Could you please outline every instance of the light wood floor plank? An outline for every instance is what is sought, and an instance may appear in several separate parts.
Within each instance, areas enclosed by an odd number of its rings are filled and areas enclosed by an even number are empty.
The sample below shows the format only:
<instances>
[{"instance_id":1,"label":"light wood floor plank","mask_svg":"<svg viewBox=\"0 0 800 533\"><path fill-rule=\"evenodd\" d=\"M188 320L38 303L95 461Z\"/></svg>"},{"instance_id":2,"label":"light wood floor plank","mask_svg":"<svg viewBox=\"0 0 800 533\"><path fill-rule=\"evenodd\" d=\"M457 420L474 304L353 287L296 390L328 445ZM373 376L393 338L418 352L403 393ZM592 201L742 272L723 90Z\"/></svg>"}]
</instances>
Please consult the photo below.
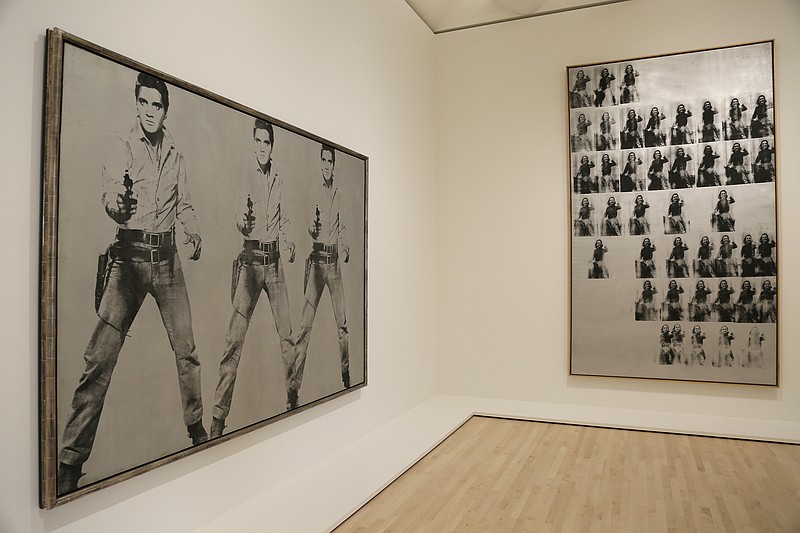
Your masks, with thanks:
<instances>
[{"instance_id":1,"label":"light wood floor plank","mask_svg":"<svg viewBox=\"0 0 800 533\"><path fill-rule=\"evenodd\" d=\"M364 532L598 532L664 533L703 532L800 532L800 446L498 419L475 416L335 530L339 533Z\"/></svg>"}]
</instances>

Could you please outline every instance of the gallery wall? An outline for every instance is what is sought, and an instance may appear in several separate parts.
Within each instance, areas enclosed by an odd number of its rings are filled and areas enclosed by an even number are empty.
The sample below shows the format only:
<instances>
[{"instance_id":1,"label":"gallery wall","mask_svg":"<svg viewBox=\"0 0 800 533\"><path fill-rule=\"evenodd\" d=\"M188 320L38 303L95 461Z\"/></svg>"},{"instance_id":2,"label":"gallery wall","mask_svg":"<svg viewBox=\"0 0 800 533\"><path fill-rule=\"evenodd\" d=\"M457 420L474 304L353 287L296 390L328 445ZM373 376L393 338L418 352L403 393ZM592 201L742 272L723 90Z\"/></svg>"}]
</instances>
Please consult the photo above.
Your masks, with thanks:
<instances>
[{"instance_id":1,"label":"gallery wall","mask_svg":"<svg viewBox=\"0 0 800 533\"><path fill-rule=\"evenodd\" d=\"M634 1L441 35L437 38L439 153L438 173L439 185L439 392L550 404L585 406L608 409L603 423L628 425L645 411L648 426L681 431L689 427L676 414L705 415L707 431L735 416L740 435L761 436L764 422L786 423L796 440L800 440L800 332L794 327L800 287L794 268L800 256L794 202L800 193L794 152L800 141L797 125L800 109L795 93L800 80L800 4L794 0ZM569 261L570 217L568 205L566 66L757 41L775 39L775 65L777 133L780 284L780 388L609 378L569 377ZM595 318L600 324L628 318L601 314ZM537 409L538 414L548 416L547 407ZM630 418L618 410L630 410Z\"/></svg>"},{"instance_id":2,"label":"gallery wall","mask_svg":"<svg viewBox=\"0 0 800 533\"><path fill-rule=\"evenodd\" d=\"M354 0L258 1L141 1L137 2L4 0L0 5L0 64L4 65L0 90L4 127L0 128L4 192L0 197L0 242L3 248L0 329L3 363L0 375L0 403L3 407L0 455L0 531L108 531L111 523L115 531L191 531L286 479L434 394L436 349L435 206L434 37L405 3ZM57 27L317 134L369 156L369 387L49 512L38 510L37 362L40 159L45 29ZM207 353L198 345L204 374L216 375L221 354ZM206 425L210 420L210 398L206 398ZM60 356L82 358L81 352ZM219 309L226 319L230 308Z\"/></svg>"},{"instance_id":3,"label":"gallery wall","mask_svg":"<svg viewBox=\"0 0 800 533\"><path fill-rule=\"evenodd\" d=\"M793 349L800 339L791 321L798 313L798 282L790 270L800 258L800 247L793 235L792 200L800 196L792 150L800 143L800 106L792 95L800 84L800 4L793 0L707 0L703 2L642 0L434 36L401 0L232 1L110 3L105 1L6 0L0 3L0 63L4 68L0 92L5 127L0 128L4 192L0 199L0 241L4 250L0 335L4 356L0 382L3 427L0 460L0 531L107 531L110 523L118 531L192 531L298 474L437 392L514 401L518 413L535 403L540 413L592 411L594 420L623 423L627 412L669 429L682 430L681 415L702 414L708 421L733 419L757 436L761 420L800 425L800 358ZM49 512L38 510L37 350L38 246L42 80L45 29L53 25L370 156L369 227L369 387ZM781 332L781 388L568 377L568 261L566 65L753 41L775 38L778 128ZM208 353L203 371L215 372L217 361Z\"/></svg>"}]
</instances>

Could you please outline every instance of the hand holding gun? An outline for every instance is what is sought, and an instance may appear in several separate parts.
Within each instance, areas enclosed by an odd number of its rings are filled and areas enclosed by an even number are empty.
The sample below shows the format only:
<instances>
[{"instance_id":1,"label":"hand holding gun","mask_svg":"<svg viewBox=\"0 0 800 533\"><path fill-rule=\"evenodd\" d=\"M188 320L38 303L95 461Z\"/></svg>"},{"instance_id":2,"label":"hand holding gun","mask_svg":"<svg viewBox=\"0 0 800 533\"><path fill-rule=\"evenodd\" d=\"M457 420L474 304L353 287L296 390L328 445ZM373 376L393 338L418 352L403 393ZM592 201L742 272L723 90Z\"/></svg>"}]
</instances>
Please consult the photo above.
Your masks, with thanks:
<instances>
[{"instance_id":1,"label":"hand holding gun","mask_svg":"<svg viewBox=\"0 0 800 533\"><path fill-rule=\"evenodd\" d=\"M315 217L309 230L309 233L313 239L317 239L321 232L321 215L318 204L315 208Z\"/></svg>"},{"instance_id":2,"label":"hand holding gun","mask_svg":"<svg viewBox=\"0 0 800 533\"><path fill-rule=\"evenodd\" d=\"M244 213L242 219L241 225L241 229L242 233L246 236L250 234L254 228L255 222L255 216L253 210L253 203L249 194L246 201L247 210Z\"/></svg>"},{"instance_id":3,"label":"hand holding gun","mask_svg":"<svg viewBox=\"0 0 800 533\"><path fill-rule=\"evenodd\" d=\"M133 181L127 168L124 173L123 182L124 192L117 195L117 206L119 214L120 222L126 222L136 213L138 202L133 190Z\"/></svg>"}]
</instances>

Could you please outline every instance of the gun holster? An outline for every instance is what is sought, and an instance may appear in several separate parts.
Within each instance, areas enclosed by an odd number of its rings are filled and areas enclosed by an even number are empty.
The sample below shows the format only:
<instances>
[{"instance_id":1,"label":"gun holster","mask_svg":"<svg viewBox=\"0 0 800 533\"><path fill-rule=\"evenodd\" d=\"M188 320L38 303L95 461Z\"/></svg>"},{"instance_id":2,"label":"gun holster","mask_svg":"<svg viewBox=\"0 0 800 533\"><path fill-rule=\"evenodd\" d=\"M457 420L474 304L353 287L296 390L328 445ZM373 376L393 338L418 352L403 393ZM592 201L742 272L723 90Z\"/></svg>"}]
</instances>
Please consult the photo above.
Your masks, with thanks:
<instances>
[{"instance_id":1,"label":"gun holster","mask_svg":"<svg viewBox=\"0 0 800 533\"><path fill-rule=\"evenodd\" d=\"M109 257L110 255L110 247L103 253L98 255L98 259L95 290L95 311L98 312L102 298L106 288L110 271Z\"/></svg>"},{"instance_id":2,"label":"gun holster","mask_svg":"<svg viewBox=\"0 0 800 533\"><path fill-rule=\"evenodd\" d=\"M305 263L304 280L304 295L307 288L307 286L308 280L311 268L311 258L310 256L306 259Z\"/></svg>"},{"instance_id":3,"label":"gun holster","mask_svg":"<svg viewBox=\"0 0 800 533\"><path fill-rule=\"evenodd\" d=\"M231 289L231 304L234 305L234 300L240 274L240 261L238 257L233 260L232 266Z\"/></svg>"}]
</instances>

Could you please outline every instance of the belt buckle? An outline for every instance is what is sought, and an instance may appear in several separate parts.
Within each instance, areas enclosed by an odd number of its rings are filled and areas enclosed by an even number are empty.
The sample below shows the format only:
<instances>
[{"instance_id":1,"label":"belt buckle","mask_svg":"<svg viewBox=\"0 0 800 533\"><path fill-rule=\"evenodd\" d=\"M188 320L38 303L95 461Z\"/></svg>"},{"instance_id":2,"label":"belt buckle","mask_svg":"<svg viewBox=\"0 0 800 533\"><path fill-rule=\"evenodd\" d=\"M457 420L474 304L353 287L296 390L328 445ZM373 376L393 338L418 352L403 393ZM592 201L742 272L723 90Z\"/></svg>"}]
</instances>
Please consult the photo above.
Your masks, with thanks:
<instances>
[{"instance_id":1,"label":"belt buckle","mask_svg":"<svg viewBox=\"0 0 800 533\"><path fill-rule=\"evenodd\" d=\"M150 259L152 263L157 263L161 261L160 254L160 250L158 249L152 249L154 250L150 250Z\"/></svg>"},{"instance_id":2,"label":"belt buckle","mask_svg":"<svg viewBox=\"0 0 800 533\"><path fill-rule=\"evenodd\" d=\"M160 246L161 235L156 233L147 233L148 238L147 240L149 245L157 247Z\"/></svg>"}]
</instances>

